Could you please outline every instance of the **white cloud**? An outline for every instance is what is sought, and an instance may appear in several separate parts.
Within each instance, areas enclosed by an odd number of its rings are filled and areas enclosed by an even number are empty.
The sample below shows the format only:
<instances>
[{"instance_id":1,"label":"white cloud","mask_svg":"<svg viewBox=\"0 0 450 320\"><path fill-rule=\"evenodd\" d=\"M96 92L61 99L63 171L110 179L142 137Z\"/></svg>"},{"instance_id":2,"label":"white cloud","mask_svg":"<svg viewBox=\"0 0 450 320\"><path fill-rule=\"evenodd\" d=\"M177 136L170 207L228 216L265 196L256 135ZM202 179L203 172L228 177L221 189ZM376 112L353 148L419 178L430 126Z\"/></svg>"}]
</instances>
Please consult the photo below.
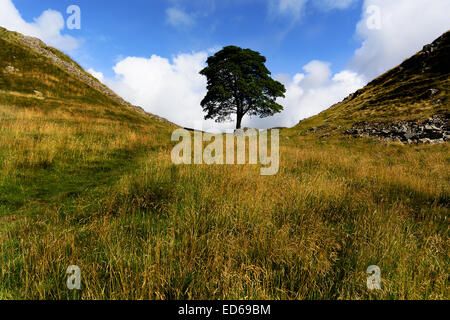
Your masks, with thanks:
<instances>
[{"instance_id":1,"label":"white cloud","mask_svg":"<svg viewBox=\"0 0 450 320\"><path fill-rule=\"evenodd\" d=\"M270 10L271 12L275 12L277 14L286 15L290 15L297 19L298 19L304 7L304 5L309 1L307 0L276 0L270 2Z\"/></svg>"},{"instance_id":2,"label":"white cloud","mask_svg":"<svg viewBox=\"0 0 450 320\"><path fill-rule=\"evenodd\" d=\"M127 100L136 105L142 106L147 111L166 118L182 126L201 129L202 127L229 128L230 124L217 125L211 121L202 121L204 115L200 103L206 93L206 78L198 73L204 68L208 54L207 51L192 53L180 54L172 58L171 60L155 55L148 58L128 57L117 63L114 68L116 79L105 79L105 83Z\"/></svg>"},{"instance_id":3,"label":"white cloud","mask_svg":"<svg viewBox=\"0 0 450 320\"><path fill-rule=\"evenodd\" d=\"M362 74L369 80L383 73L419 51L426 44L430 43L450 28L449 14L450 10L450 0L395 0L365 0L363 16L357 27L357 35L363 39L363 44L355 53L350 65L353 69ZM379 29L368 28L368 18L374 13L368 14L367 9L371 6L378 6L380 14L381 22Z\"/></svg>"},{"instance_id":4,"label":"white cloud","mask_svg":"<svg viewBox=\"0 0 450 320\"><path fill-rule=\"evenodd\" d=\"M50 9L43 12L40 17L34 19L34 22L28 23L23 19L11 0L0 0L0 26L1 26L10 30L19 32L29 36L38 37L49 45L53 46L61 50L70 51L77 49L79 45L79 40L68 35L61 34L61 32L65 26L65 22L61 13Z\"/></svg>"},{"instance_id":5,"label":"white cloud","mask_svg":"<svg viewBox=\"0 0 450 320\"><path fill-rule=\"evenodd\" d=\"M277 101L285 107L283 112L270 118L264 119L255 118L247 119L245 125L252 127L265 128L269 128L275 126L283 126L290 127L295 125L302 119L310 117L323 111L335 103L340 101L351 93L364 86L365 82L363 78L357 74L348 70L345 70L333 75L330 69L330 64L325 62L314 60L303 67L304 73L299 73L290 79L285 76L276 76L277 79L285 84L287 90L286 97Z\"/></svg>"},{"instance_id":6,"label":"white cloud","mask_svg":"<svg viewBox=\"0 0 450 320\"><path fill-rule=\"evenodd\" d=\"M101 82L105 81L104 80L104 74L102 72L98 72L91 68L87 70L90 74L96 78Z\"/></svg>"},{"instance_id":7,"label":"white cloud","mask_svg":"<svg viewBox=\"0 0 450 320\"><path fill-rule=\"evenodd\" d=\"M272 15L291 16L294 20L294 21L299 19L306 5L310 3L314 5L318 8L322 10L343 9L347 8L354 3L358 2L359 0L299 0L269 0L269 11Z\"/></svg>"},{"instance_id":8,"label":"white cloud","mask_svg":"<svg viewBox=\"0 0 450 320\"><path fill-rule=\"evenodd\" d=\"M195 24L195 20L194 20L193 16L188 14L179 8L173 7L166 9L167 21L168 23L175 27L189 27Z\"/></svg>"}]
</instances>

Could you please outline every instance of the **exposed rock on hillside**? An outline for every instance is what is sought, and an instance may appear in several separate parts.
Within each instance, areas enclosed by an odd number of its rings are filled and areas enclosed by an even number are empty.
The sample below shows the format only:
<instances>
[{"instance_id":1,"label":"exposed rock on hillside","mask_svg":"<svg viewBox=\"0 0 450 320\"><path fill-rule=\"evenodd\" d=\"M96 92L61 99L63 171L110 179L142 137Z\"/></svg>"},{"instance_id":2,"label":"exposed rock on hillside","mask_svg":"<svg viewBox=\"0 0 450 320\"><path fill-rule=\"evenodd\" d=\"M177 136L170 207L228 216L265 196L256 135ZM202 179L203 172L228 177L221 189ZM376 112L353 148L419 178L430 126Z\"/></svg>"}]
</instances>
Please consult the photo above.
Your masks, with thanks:
<instances>
[{"instance_id":1,"label":"exposed rock on hillside","mask_svg":"<svg viewBox=\"0 0 450 320\"><path fill-rule=\"evenodd\" d=\"M357 124L352 128L346 131L345 134L353 135L355 137L374 137L378 140L383 140L387 142L399 142L411 144L423 143L428 144L436 144L446 142L450 140L450 128L448 122L450 115L446 114L447 115L436 115L423 122L415 121L402 121L395 123L369 123L365 122Z\"/></svg>"}]
</instances>

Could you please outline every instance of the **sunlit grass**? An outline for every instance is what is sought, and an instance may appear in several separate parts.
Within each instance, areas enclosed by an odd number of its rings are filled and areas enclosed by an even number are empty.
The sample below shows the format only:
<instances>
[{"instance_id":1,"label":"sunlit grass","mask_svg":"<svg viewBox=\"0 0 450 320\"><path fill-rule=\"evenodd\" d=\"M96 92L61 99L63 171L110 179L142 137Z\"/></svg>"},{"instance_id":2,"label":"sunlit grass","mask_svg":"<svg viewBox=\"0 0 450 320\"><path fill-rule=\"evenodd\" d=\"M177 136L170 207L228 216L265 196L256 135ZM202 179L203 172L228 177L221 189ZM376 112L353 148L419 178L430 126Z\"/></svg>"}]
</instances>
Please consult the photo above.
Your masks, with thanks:
<instances>
[{"instance_id":1,"label":"sunlit grass","mask_svg":"<svg viewBox=\"0 0 450 320\"><path fill-rule=\"evenodd\" d=\"M312 136L282 137L280 172L276 176L262 177L257 166L222 165L176 166L170 162L171 129L154 122L144 125L133 125L115 120L57 111L50 113L37 109L26 109L2 106L1 112L0 143L0 210L0 297L8 299L350 299L448 299L448 256L449 154L447 145L410 147L337 137L322 141ZM365 270L374 263L382 270L382 291L372 293L367 291ZM80 266L82 273L82 291L73 293L66 288L66 268L73 264Z\"/></svg>"}]
</instances>

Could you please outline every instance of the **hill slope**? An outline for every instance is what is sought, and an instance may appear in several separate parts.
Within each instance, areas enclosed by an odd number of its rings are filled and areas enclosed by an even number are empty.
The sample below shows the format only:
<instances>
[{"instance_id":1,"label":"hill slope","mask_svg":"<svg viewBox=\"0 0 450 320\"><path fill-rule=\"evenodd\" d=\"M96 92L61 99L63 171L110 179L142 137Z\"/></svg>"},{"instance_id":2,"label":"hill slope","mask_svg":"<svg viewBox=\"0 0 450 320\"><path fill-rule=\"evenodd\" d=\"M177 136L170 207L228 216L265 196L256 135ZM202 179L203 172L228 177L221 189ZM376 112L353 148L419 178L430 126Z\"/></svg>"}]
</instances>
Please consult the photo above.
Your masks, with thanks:
<instances>
[{"instance_id":1,"label":"hill slope","mask_svg":"<svg viewBox=\"0 0 450 320\"><path fill-rule=\"evenodd\" d=\"M66 55L54 48L48 46L39 39L25 36L15 32L11 32L0 27L0 103L21 106L38 106L42 108L52 108L57 107L61 110L64 105L73 111L82 106L84 112L97 112L99 116L116 117L118 120L121 116L134 118L135 120L143 118L135 113L169 124L167 120L145 112L142 108L134 106L125 101L83 69ZM90 106L98 106L91 110ZM41 101L36 105L36 99Z\"/></svg>"},{"instance_id":2,"label":"hill slope","mask_svg":"<svg viewBox=\"0 0 450 320\"><path fill-rule=\"evenodd\" d=\"M165 141L175 126L166 120L148 113L127 103L89 74L67 56L56 49L46 46L42 41L0 28L0 161L5 178L0 185L0 209L16 211L30 200L52 202L65 197L69 194L76 195L90 186L95 186L115 179L113 174L108 175L108 171L119 173L146 149L159 147L157 140L163 137Z\"/></svg>"},{"instance_id":3,"label":"hill slope","mask_svg":"<svg viewBox=\"0 0 450 320\"><path fill-rule=\"evenodd\" d=\"M316 116L301 122L293 130L305 131L313 127L327 127L332 130L342 126L341 132L360 122L393 122L401 120L424 120L436 114L448 114L450 110L450 31L445 33L431 44L427 45L419 52L396 67L372 81L365 87L352 94L341 102Z\"/></svg>"}]
</instances>

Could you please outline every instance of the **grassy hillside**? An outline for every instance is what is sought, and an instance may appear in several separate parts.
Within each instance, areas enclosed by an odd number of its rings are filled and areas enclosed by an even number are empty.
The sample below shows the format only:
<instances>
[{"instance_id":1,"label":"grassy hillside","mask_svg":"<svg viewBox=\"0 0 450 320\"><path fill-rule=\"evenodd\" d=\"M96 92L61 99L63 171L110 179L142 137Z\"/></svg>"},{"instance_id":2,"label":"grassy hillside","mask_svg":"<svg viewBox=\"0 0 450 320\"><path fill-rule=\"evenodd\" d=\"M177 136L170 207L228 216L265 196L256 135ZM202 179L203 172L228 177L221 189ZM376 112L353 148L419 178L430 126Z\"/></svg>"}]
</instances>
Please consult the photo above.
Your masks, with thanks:
<instances>
[{"instance_id":1,"label":"grassy hillside","mask_svg":"<svg viewBox=\"0 0 450 320\"><path fill-rule=\"evenodd\" d=\"M322 139L290 133L303 131L299 128L289 130L281 138L280 172L274 176L260 177L259 165L175 166L170 161L172 126L148 118L116 103L52 65L49 61L11 39L9 33L2 33L0 39L0 297L4 299L448 299L450 171L449 144L409 146L381 143L339 136ZM379 265L382 273L382 291L369 292L366 287L366 268L373 264ZM67 266L75 264L82 269L82 291L70 291L65 287ZM16 75L5 72L7 65L20 69ZM43 97L34 95L34 90L42 91Z\"/></svg>"},{"instance_id":2,"label":"grassy hillside","mask_svg":"<svg viewBox=\"0 0 450 320\"><path fill-rule=\"evenodd\" d=\"M450 30L412 57L406 60L401 64L372 81L364 88L351 95L344 100L316 116L305 120L291 130L291 133L306 132L312 127L325 128L329 131L339 128L341 132L359 122L367 121L371 122L380 121L387 122L401 120L422 120L436 114L450 113ZM430 90L437 90L436 94L430 94Z\"/></svg>"}]
</instances>

